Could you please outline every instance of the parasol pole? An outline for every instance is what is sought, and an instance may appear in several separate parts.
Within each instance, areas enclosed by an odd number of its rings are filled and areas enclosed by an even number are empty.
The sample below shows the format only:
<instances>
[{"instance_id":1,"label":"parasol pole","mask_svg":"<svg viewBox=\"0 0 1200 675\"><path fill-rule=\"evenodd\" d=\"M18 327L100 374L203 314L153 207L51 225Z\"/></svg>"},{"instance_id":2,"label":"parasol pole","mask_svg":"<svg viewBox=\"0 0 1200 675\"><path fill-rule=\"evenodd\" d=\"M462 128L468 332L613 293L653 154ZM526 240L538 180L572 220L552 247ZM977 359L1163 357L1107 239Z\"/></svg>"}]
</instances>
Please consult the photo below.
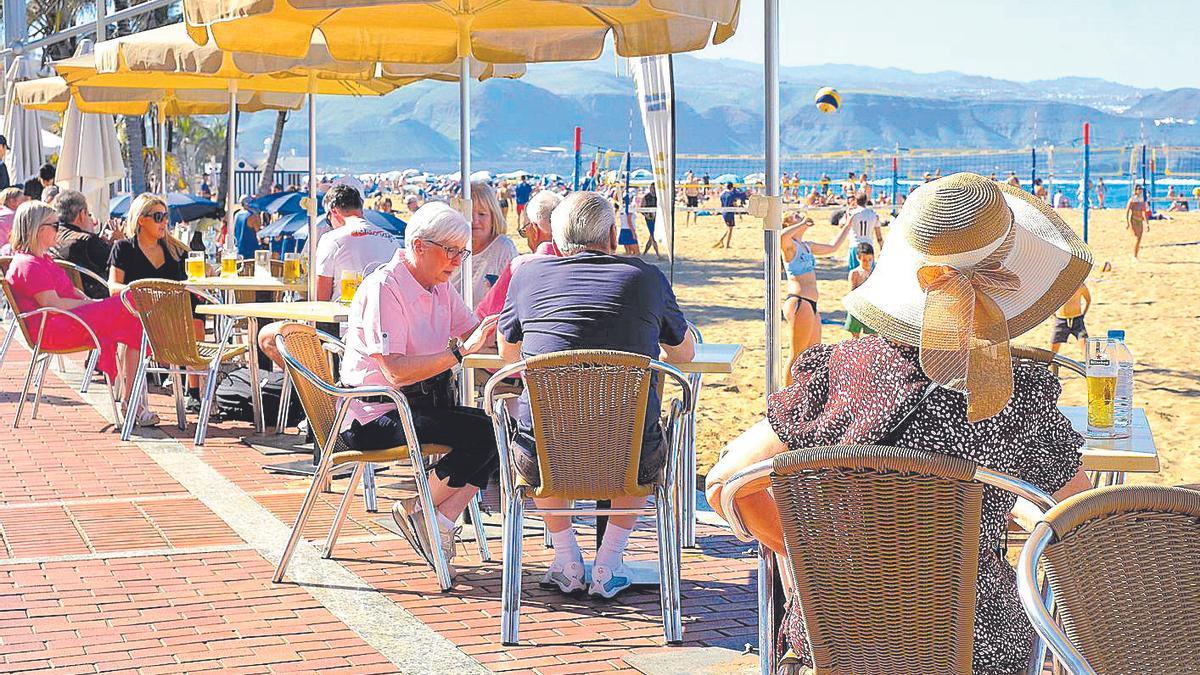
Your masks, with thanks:
<instances>
[{"instance_id":1,"label":"parasol pole","mask_svg":"<svg viewBox=\"0 0 1200 675\"><path fill-rule=\"evenodd\" d=\"M764 0L764 77L765 93L764 110L767 212L764 222L764 272L767 292L765 301L766 391L768 395L779 390L779 342L780 314L778 288L780 269L780 250L779 233L782 218L780 194L779 151L779 0ZM760 672L774 672L774 636L776 560L771 550L760 543L758 572L759 604L758 636Z\"/></svg>"},{"instance_id":2,"label":"parasol pole","mask_svg":"<svg viewBox=\"0 0 1200 675\"><path fill-rule=\"evenodd\" d=\"M463 213L469 224L473 219L473 207L470 177L471 173L470 97L471 59L464 48L459 60L460 136L460 194ZM472 256L469 252L461 261L462 296L467 306L473 309L475 305L473 294ZM467 406L474 403L474 370L463 368L462 373L462 399ZM473 251L472 235L467 237L466 245L467 251Z\"/></svg>"},{"instance_id":3,"label":"parasol pole","mask_svg":"<svg viewBox=\"0 0 1200 675\"><path fill-rule=\"evenodd\" d=\"M163 102L159 101L156 105L157 120L158 126L158 140L160 159L159 185L164 201L168 198L169 190L167 186L167 164L166 117Z\"/></svg>"},{"instance_id":4,"label":"parasol pole","mask_svg":"<svg viewBox=\"0 0 1200 675\"><path fill-rule=\"evenodd\" d=\"M236 159L237 111L238 85L236 80L229 80L229 115L227 131L227 136L229 160L228 180L226 199L226 233L224 247L224 251L236 251L236 245L234 227L234 206L236 202L235 192Z\"/></svg>"},{"instance_id":5,"label":"parasol pole","mask_svg":"<svg viewBox=\"0 0 1200 675\"><path fill-rule=\"evenodd\" d=\"M317 239L317 197L316 174L316 121L315 98L315 73L309 72L308 103L308 200L306 204L309 260L307 280L309 300L317 300L317 276L312 262L315 258Z\"/></svg>"}]
</instances>

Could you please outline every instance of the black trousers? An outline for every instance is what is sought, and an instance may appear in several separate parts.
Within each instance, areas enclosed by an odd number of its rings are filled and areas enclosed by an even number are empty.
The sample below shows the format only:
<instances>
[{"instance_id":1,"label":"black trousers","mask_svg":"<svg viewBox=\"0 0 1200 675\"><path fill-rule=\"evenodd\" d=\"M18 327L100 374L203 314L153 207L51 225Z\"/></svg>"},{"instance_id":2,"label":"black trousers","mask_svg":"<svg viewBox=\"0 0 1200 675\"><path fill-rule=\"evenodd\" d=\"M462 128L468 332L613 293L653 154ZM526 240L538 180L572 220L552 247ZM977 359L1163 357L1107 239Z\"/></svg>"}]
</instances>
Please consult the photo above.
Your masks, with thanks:
<instances>
[{"instance_id":1,"label":"black trousers","mask_svg":"<svg viewBox=\"0 0 1200 675\"><path fill-rule=\"evenodd\" d=\"M447 481L450 487L459 488L470 484L484 490L498 463L498 454L491 420L481 409L454 406L446 408L415 407L412 411L415 431L420 443L445 445L452 448L451 452L441 458L433 468L437 477ZM358 450L377 450L400 446L407 443L398 412L394 410L366 424L355 422L341 434L341 439L348 447Z\"/></svg>"}]
</instances>

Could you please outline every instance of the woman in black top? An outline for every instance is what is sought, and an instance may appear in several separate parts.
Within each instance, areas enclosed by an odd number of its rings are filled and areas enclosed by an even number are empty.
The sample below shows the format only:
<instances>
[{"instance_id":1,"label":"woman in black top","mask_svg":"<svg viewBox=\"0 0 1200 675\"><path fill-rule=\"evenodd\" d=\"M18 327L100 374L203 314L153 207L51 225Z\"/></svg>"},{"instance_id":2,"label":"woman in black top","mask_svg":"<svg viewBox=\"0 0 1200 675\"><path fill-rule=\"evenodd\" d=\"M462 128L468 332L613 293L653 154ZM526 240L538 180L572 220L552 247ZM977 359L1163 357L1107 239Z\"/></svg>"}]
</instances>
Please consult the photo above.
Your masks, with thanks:
<instances>
[{"instance_id":1,"label":"woman in black top","mask_svg":"<svg viewBox=\"0 0 1200 675\"><path fill-rule=\"evenodd\" d=\"M156 195L143 193L133 200L127 217L125 229L126 237L112 246L109 263L109 286L116 293L132 282L145 279L186 280L186 261L189 247L169 233L169 212L166 203ZM199 411L199 376L189 376L186 406L189 411ZM204 323L197 318L194 323L196 337L200 341L204 336Z\"/></svg>"}]
</instances>

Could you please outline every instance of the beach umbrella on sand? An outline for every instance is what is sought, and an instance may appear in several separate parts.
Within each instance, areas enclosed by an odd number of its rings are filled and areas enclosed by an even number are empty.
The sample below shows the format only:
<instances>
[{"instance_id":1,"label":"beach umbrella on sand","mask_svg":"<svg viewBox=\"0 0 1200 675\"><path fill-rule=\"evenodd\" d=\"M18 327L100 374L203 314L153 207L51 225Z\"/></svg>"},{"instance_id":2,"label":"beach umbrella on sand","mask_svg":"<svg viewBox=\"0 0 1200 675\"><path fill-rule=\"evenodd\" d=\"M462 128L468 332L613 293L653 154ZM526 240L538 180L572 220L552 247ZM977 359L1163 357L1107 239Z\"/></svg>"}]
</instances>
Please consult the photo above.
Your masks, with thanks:
<instances>
[{"instance_id":1,"label":"beach umbrella on sand","mask_svg":"<svg viewBox=\"0 0 1200 675\"><path fill-rule=\"evenodd\" d=\"M469 74L472 60L501 64L590 60L599 58L610 31L620 56L644 56L696 50L731 37L736 25L739 0L189 0L184 0L184 15L190 35L200 44L214 43L225 49L297 57L316 32L324 36L331 54L337 59L372 59L405 63L460 64L460 176L470 176L470 115ZM464 299L472 305L470 257L463 260ZM471 213L470 190L462 190L462 212Z\"/></svg>"},{"instance_id":2,"label":"beach umbrella on sand","mask_svg":"<svg viewBox=\"0 0 1200 675\"><path fill-rule=\"evenodd\" d=\"M3 132L9 144L10 148L5 161L12 184L18 186L24 181L36 175L45 158L45 152L42 142L40 118L41 114L37 111L24 108L15 103L15 87L18 82L37 78L39 65L30 55L20 55L14 59L5 76L5 103Z\"/></svg>"},{"instance_id":3,"label":"beach umbrella on sand","mask_svg":"<svg viewBox=\"0 0 1200 675\"><path fill-rule=\"evenodd\" d=\"M62 125L64 142L59 154L56 176L58 184L80 191L85 197L93 213L107 213L112 184L125 177L125 168L117 135L115 122L110 115L83 113L75 101L71 99L65 111ZM83 40L77 47L76 55L91 53L92 45L90 40Z\"/></svg>"}]
</instances>

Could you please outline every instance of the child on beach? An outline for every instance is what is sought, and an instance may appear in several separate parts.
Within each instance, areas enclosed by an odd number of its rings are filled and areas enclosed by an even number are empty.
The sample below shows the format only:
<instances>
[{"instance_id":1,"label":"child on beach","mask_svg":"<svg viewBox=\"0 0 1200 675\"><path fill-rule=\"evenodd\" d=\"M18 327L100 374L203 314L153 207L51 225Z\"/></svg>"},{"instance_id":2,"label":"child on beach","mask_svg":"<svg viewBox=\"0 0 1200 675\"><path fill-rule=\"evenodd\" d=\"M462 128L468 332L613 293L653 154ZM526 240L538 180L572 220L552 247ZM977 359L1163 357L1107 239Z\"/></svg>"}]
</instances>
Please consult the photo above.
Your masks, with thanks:
<instances>
[{"instance_id":1,"label":"child on beach","mask_svg":"<svg viewBox=\"0 0 1200 675\"><path fill-rule=\"evenodd\" d=\"M875 253L874 248L870 243L862 242L855 247L859 266L849 272L849 279L851 291L857 288L867 280L873 270L874 257ZM863 324L855 317L848 312L845 327L851 334L853 339L857 339L863 334L875 334L875 330Z\"/></svg>"},{"instance_id":2,"label":"child on beach","mask_svg":"<svg viewBox=\"0 0 1200 675\"><path fill-rule=\"evenodd\" d=\"M1091 300L1090 292L1086 284L1081 284L1076 291L1054 314L1055 322L1051 344L1051 349L1056 355L1071 336L1077 339L1081 352L1086 350L1086 342L1088 335L1085 323L1085 315L1090 308Z\"/></svg>"}]
</instances>

